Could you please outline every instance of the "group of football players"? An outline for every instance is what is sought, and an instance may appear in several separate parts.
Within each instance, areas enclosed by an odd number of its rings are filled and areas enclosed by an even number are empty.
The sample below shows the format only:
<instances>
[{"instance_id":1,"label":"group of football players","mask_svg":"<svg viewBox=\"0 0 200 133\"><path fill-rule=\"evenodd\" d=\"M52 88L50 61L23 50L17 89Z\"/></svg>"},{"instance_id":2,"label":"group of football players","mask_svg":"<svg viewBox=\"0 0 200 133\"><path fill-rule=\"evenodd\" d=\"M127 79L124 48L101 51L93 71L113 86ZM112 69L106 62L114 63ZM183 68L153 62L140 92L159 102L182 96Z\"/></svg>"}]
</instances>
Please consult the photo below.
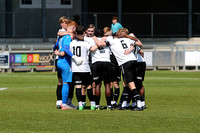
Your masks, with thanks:
<instances>
[{"instance_id":1,"label":"group of football players","mask_svg":"<svg viewBox=\"0 0 200 133\"><path fill-rule=\"evenodd\" d=\"M75 109L84 110L86 107L86 93L90 102L90 110L100 110L105 108L108 110L112 110L115 108L121 110L125 110L129 109L133 111L141 111L146 108L145 103L145 92L143 84L145 74L146 66L144 59L144 53L142 50L142 43L133 33L129 33L128 29L121 27L113 32L113 28L106 27L103 29L95 29L94 24L89 24L86 28L80 25L79 21L70 19L66 17L60 17L59 22L61 29L57 32L58 36L53 49L56 56L55 64L57 69L58 77L58 84L56 92L57 96L57 100L56 104L57 108L62 110ZM100 106L101 92L101 88L105 88L105 96L107 105L106 107ZM72 104L72 100L74 92L75 87L75 92L78 103L78 108ZM113 26L115 25L117 17L113 17ZM123 82L123 86L120 86L119 82ZM120 91L123 87L123 91L120 96ZM103 82L104 87L101 86ZM119 97L120 99L118 104Z\"/></svg>"}]
</instances>

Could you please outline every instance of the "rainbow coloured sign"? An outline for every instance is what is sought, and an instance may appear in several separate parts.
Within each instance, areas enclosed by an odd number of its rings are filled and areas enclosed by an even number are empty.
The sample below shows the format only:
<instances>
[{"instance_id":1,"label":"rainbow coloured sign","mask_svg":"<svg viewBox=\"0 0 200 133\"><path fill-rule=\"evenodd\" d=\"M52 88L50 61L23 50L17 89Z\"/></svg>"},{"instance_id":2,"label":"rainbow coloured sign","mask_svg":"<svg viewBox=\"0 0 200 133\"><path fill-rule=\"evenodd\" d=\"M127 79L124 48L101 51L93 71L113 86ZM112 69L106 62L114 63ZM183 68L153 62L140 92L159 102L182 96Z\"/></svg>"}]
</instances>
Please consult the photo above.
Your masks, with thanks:
<instances>
[{"instance_id":1,"label":"rainbow coloured sign","mask_svg":"<svg viewBox=\"0 0 200 133\"><path fill-rule=\"evenodd\" d=\"M33 53L35 54L30 53L26 54L20 53L13 54L15 53L10 53L10 66L11 68L22 67L28 68L43 67L54 67L54 57L52 53Z\"/></svg>"}]
</instances>

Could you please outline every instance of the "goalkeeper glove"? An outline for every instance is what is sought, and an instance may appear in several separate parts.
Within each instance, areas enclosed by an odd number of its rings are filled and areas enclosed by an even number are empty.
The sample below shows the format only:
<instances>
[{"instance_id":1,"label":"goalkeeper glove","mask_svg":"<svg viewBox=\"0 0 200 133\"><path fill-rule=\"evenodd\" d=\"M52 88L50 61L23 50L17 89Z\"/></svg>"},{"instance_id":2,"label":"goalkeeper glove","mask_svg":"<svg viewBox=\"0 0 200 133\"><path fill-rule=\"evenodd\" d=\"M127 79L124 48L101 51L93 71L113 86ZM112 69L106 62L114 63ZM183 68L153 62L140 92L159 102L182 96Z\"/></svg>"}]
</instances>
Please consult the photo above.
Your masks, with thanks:
<instances>
[{"instance_id":1,"label":"goalkeeper glove","mask_svg":"<svg viewBox=\"0 0 200 133\"><path fill-rule=\"evenodd\" d=\"M75 55L73 55L72 58L75 62L77 65L81 65L83 63L83 59L82 58Z\"/></svg>"}]
</instances>

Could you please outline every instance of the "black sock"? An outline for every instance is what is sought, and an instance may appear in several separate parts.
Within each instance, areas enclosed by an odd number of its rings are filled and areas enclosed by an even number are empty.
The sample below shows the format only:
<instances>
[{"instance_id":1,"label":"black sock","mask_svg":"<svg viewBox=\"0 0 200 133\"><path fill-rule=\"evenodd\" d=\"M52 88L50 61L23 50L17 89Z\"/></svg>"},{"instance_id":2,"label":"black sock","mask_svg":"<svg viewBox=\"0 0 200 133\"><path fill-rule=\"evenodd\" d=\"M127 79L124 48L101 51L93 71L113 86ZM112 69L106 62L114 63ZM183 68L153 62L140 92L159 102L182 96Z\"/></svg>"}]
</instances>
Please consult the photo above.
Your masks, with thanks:
<instances>
[{"instance_id":1,"label":"black sock","mask_svg":"<svg viewBox=\"0 0 200 133\"><path fill-rule=\"evenodd\" d=\"M136 83L136 88L139 92L140 91L143 85L142 86L142 81L138 81L134 82Z\"/></svg>"},{"instance_id":2,"label":"black sock","mask_svg":"<svg viewBox=\"0 0 200 133\"><path fill-rule=\"evenodd\" d=\"M132 99L132 103L136 102L136 101L133 97Z\"/></svg>"},{"instance_id":3,"label":"black sock","mask_svg":"<svg viewBox=\"0 0 200 133\"><path fill-rule=\"evenodd\" d=\"M122 104L123 100L123 92L121 95L119 104Z\"/></svg>"},{"instance_id":4,"label":"black sock","mask_svg":"<svg viewBox=\"0 0 200 133\"><path fill-rule=\"evenodd\" d=\"M133 97L130 89L128 89L128 98L127 103L131 103L129 102L132 100L132 96Z\"/></svg>"},{"instance_id":5,"label":"black sock","mask_svg":"<svg viewBox=\"0 0 200 133\"><path fill-rule=\"evenodd\" d=\"M124 90L128 90L130 88L128 87L123 87L123 91L121 95L119 104L122 104L124 100Z\"/></svg>"},{"instance_id":6,"label":"black sock","mask_svg":"<svg viewBox=\"0 0 200 133\"><path fill-rule=\"evenodd\" d=\"M135 98L132 98L132 103L131 107L133 107L137 106L136 103L136 102Z\"/></svg>"},{"instance_id":7,"label":"black sock","mask_svg":"<svg viewBox=\"0 0 200 133\"><path fill-rule=\"evenodd\" d=\"M78 102L82 101L81 88L76 88L76 94L77 100Z\"/></svg>"},{"instance_id":8,"label":"black sock","mask_svg":"<svg viewBox=\"0 0 200 133\"><path fill-rule=\"evenodd\" d=\"M113 88L111 88L111 102L113 99Z\"/></svg>"},{"instance_id":9,"label":"black sock","mask_svg":"<svg viewBox=\"0 0 200 133\"><path fill-rule=\"evenodd\" d=\"M107 105L107 106L111 106L111 97L107 97L106 95Z\"/></svg>"},{"instance_id":10,"label":"black sock","mask_svg":"<svg viewBox=\"0 0 200 133\"><path fill-rule=\"evenodd\" d=\"M100 96L96 96L95 99L96 105L99 105L100 101Z\"/></svg>"},{"instance_id":11,"label":"black sock","mask_svg":"<svg viewBox=\"0 0 200 133\"><path fill-rule=\"evenodd\" d=\"M62 100L62 85L57 85L56 96L57 94L57 100Z\"/></svg>"},{"instance_id":12,"label":"black sock","mask_svg":"<svg viewBox=\"0 0 200 133\"><path fill-rule=\"evenodd\" d=\"M141 101L145 101L145 96L141 95L140 94L140 99Z\"/></svg>"},{"instance_id":13,"label":"black sock","mask_svg":"<svg viewBox=\"0 0 200 133\"><path fill-rule=\"evenodd\" d=\"M138 90L137 89L133 89L132 92L133 97L131 97L137 101L140 100L140 96Z\"/></svg>"},{"instance_id":14,"label":"black sock","mask_svg":"<svg viewBox=\"0 0 200 133\"><path fill-rule=\"evenodd\" d=\"M82 102L86 102L86 95L82 95Z\"/></svg>"},{"instance_id":15,"label":"black sock","mask_svg":"<svg viewBox=\"0 0 200 133\"><path fill-rule=\"evenodd\" d=\"M120 91L120 89L119 88L115 88L114 97L114 101L116 101L117 102L119 97Z\"/></svg>"},{"instance_id":16,"label":"black sock","mask_svg":"<svg viewBox=\"0 0 200 133\"><path fill-rule=\"evenodd\" d=\"M129 87L124 87L123 94L123 101L128 101L128 95Z\"/></svg>"},{"instance_id":17,"label":"black sock","mask_svg":"<svg viewBox=\"0 0 200 133\"><path fill-rule=\"evenodd\" d=\"M87 93L89 100L90 101L94 101L93 90L91 89L87 89Z\"/></svg>"},{"instance_id":18,"label":"black sock","mask_svg":"<svg viewBox=\"0 0 200 133\"><path fill-rule=\"evenodd\" d=\"M68 83L69 87L69 93L68 98L72 98L71 99L73 98L74 90L74 84L72 83Z\"/></svg>"},{"instance_id":19,"label":"black sock","mask_svg":"<svg viewBox=\"0 0 200 133\"><path fill-rule=\"evenodd\" d=\"M94 101L96 101L96 97L97 96L93 95Z\"/></svg>"}]
</instances>

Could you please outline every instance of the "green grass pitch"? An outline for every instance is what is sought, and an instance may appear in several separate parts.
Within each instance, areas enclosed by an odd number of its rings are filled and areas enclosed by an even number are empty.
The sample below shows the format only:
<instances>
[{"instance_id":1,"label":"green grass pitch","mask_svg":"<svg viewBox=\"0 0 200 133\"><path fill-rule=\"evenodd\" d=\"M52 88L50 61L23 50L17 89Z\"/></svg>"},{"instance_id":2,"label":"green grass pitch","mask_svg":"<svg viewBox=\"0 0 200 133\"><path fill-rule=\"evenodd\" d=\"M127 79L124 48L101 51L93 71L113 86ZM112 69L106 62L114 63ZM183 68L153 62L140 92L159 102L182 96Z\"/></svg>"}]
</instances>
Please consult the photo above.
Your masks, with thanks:
<instances>
[{"instance_id":1,"label":"green grass pitch","mask_svg":"<svg viewBox=\"0 0 200 133\"><path fill-rule=\"evenodd\" d=\"M134 112L129 110L123 111L117 110L109 111L105 110L97 111L85 110L81 111L77 110L60 110L56 109L56 90L57 80L56 73L41 72L31 73L0 73L0 88L8 88L5 90L0 90L0 133L52 133L56 132L63 133L70 132L68 133L77 132L86 133L95 132L99 133L104 132L113 133L117 132L122 133L126 132L133 133L170 133L174 132L185 133L200 133L200 72L195 71L191 72L163 71L147 71L144 83L146 91L146 103L147 109L140 112ZM104 87L102 89L101 105L106 105L106 102L104 94ZM76 96L74 94L73 102L76 106L77 104ZM87 100L87 105L89 105L88 98Z\"/></svg>"}]
</instances>

